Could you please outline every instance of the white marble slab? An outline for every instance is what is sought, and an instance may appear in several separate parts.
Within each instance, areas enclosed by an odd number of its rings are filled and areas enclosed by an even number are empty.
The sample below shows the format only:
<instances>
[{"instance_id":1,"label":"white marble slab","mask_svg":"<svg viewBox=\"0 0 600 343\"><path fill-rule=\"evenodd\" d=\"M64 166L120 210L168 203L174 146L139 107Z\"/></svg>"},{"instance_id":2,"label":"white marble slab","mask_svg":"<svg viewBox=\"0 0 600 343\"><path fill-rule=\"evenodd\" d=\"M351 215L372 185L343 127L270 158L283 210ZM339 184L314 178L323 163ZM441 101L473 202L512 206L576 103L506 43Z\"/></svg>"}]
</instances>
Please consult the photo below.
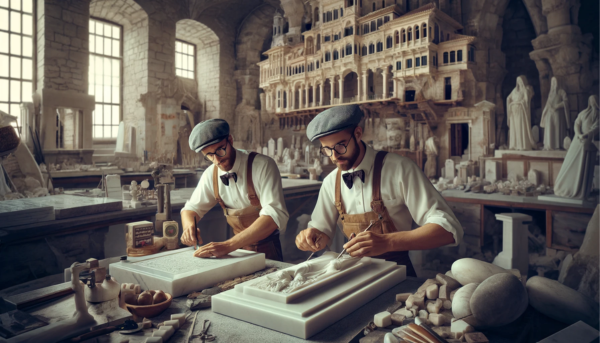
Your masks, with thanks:
<instances>
[{"instance_id":1,"label":"white marble slab","mask_svg":"<svg viewBox=\"0 0 600 343\"><path fill-rule=\"evenodd\" d=\"M55 213L54 208L55 207L29 201L33 199L19 199L15 200L10 200L0 201L0 228L4 228L9 227L29 224L38 222L55 220Z\"/></svg>"},{"instance_id":2,"label":"white marble slab","mask_svg":"<svg viewBox=\"0 0 600 343\"><path fill-rule=\"evenodd\" d=\"M594 201L589 201L581 199L576 199L561 197L554 195L541 195L536 198L541 201L553 202L566 204L575 205L592 205Z\"/></svg>"},{"instance_id":3,"label":"white marble slab","mask_svg":"<svg viewBox=\"0 0 600 343\"><path fill-rule=\"evenodd\" d=\"M109 269L110 274L121 283L135 283L140 285L143 290L162 290L176 297L207 288L219 282L249 274L265 268L265 255L244 250L237 250L222 258L198 258L193 256L194 247L183 248L142 257L129 257L128 260L110 264Z\"/></svg>"},{"instance_id":4,"label":"white marble slab","mask_svg":"<svg viewBox=\"0 0 600 343\"><path fill-rule=\"evenodd\" d=\"M519 155L536 157L557 158L565 158L567 151L565 150L494 150L494 158L501 158L504 154L511 155Z\"/></svg>"},{"instance_id":5,"label":"white marble slab","mask_svg":"<svg viewBox=\"0 0 600 343\"><path fill-rule=\"evenodd\" d=\"M581 321L580 321L538 342L541 343L570 343L574 342L583 343L590 343L595 341L600 336L600 332L587 324Z\"/></svg>"},{"instance_id":6,"label":"white marble slab","mask_svg":"<svg viewBox=\"0 0 600 343\"><path fill-rule=\"evenodd\" d=\"M212 297L212 310L217 313L222 314L274 330L305 339L309 338L344 317L390 288L406 279L406 267L379 259L371 259L370 265L360 268L312 292L305 294L289 303L283 303L247 294L245 288L255 282L259 282L261 278L238 285L232 290L221 293Z\"/></svg>"}]
</instances>

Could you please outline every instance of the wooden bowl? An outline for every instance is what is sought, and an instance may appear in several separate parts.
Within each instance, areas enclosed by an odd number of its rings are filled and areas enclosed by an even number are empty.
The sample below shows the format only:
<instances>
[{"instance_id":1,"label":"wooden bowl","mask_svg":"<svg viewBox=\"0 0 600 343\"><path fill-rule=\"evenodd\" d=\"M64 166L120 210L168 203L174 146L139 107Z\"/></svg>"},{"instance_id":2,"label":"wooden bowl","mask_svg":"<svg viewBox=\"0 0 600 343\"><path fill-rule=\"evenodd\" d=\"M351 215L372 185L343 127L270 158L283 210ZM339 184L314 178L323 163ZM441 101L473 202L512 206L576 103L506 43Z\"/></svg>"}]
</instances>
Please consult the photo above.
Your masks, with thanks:
<instances>
[{"instance_id":1,"label":"wooden bowl","mask_svg":"<svg viewBox=\"0 0 600 343\"><path fill-rule=\"evenodd\" d=\"M169 307L172 301L172 295L168 293L164 293L168 299L158 304L148 305L134 305L126 304L128 310L133 314L141 318L149 318L157 316Z\"/></svg>"}]
</instances>

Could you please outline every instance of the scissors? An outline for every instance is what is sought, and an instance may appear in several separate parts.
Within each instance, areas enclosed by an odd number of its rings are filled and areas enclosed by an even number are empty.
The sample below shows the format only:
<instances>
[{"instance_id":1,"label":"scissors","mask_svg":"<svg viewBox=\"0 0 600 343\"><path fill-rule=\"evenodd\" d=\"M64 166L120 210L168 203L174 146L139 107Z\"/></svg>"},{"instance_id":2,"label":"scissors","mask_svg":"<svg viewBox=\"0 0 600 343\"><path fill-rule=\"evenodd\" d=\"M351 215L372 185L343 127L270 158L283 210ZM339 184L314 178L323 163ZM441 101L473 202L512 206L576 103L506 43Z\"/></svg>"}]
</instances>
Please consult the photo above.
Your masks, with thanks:
<instances>
[{"instance_id":1,"label":"scissors","mask_svg":"<svg viewBox=\"0 0 600 343\"><path fill-rule=\"evenodd\" d=\"M369 230L377 221L372 220L371 219L370 224L363 232L365 232ZM338 259L339 259L346 251L345 247L340 254L335 258ZM353 239L356 235L353 232L349 238L349 240Z\"/></svg>"}]
</instances>

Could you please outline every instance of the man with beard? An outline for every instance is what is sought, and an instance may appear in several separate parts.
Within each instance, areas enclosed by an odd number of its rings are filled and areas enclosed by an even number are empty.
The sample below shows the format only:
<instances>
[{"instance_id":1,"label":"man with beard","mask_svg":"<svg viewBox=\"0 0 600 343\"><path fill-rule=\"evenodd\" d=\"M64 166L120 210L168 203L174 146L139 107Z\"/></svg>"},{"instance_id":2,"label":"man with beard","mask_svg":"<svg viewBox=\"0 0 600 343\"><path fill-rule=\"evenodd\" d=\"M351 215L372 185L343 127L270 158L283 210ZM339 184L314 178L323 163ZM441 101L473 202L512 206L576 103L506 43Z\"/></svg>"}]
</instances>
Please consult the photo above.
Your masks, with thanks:
<instances>
[{"instance_id":1,"label":"man with beard","mask_svg":"<svg viewBox=\"0 0 600 343\"><path fill-rule=\"evenodd\" d=\"M190 148L194 151L203 153L205 159L213 164L206 169L190 199L181 211L183 230L181 241L187 245L203 244L196 223L218 203L222 207L228 223L233 228L234 236L223 242L213 242L202 246L193 253L197 257L220 257L240 248L267 254L265 258L282 261L282 254L278 231L285 230L289 216L284 201L280 173L274 160L266 156L235 149L233 145L233 139L229 132L229 125L224 119L210 119L195 126L189 138Z\"/></svg>"},{"instance_id":2,"label":"man with beard","mask_svg":"<svg viewBox=\"0 0 600 343\"><path fill-rule=\"evenodd\" d=\"M300 250L313 252L323 249L334 236L338 218L343 225L343 232L349 240L344 246L352 257L370 256L396 262L407 267L407 276L417 276L408 255L408 250L424 250L449 245L459 245L463 235L462 227L444 200L416 164L409 159L395 154L375 150L362 141L363 129L360 124L364 116L358 105L336 106L317 115L307 127L307 136L312 141L318 139L321 144L320 152L339 167L324 179L317 202L307 229L300 232L296 238L296 245ZM411 231L413 219L420 226ZM364 232L371 222L375 223L368 231Z\"/></svg>"}]
</instances>

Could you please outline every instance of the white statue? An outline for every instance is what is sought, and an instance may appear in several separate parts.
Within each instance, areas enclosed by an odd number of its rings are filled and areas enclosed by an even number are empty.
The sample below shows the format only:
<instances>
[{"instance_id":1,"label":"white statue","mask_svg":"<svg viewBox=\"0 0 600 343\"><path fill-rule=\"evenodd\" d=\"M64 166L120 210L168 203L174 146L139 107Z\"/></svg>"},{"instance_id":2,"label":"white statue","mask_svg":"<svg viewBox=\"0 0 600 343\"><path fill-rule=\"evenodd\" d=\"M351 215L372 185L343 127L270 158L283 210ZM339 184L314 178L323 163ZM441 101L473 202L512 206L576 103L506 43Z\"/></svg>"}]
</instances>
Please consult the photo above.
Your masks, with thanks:
<instances>
[{"instance_id":1,"label":"white statue","mask_svg":"<svg viewBox=\"0 0 600 343\"><path fill-rule=\"evenodd\" d=\"M286 163L291 159L290 154L289 148L285 148L283 151L283 156L282 154L283 162Z\"/></svg>"},{"instance_id":2,"label":"white statue","mask_svg":"<svg viewBox=\"0 0 600 343\"><path fill-rule=\"evenodd\" d=\"M344 270L358 263L362 259L350 257L349 255L344 255L339 259L325 260L317 259L301 263L298 268L290 268L279 271L272 276L270 275L264 279L252 285L257 288L273 292L291 293L318 281L327 278Z\"/></svg>"},{"instance_id":3,"label":"white statue","mask_svg":"<svg viewBox=\"0 0 600 343\"><path fill-rule=\"evenodd\" d=\"M294 159L295 161L299 161L301 157L300 158L301 153L300 149L295 149L294 152Z\"/></svg>"},{"instance_id":4,"label":"white statue","mask_svg":"<svg viewBox=\"0 0 600 343\"><path fill-rule=\"evenodd\" d=\"M281 157L283 152L283 141L282 137L279 137L277 141L277 152L276 152L278 157Z\"/></svg>"},{"instance_id":5,"label":"white statue","mask_svg":"<svg viewBox=\"0 0 600 343\"><path fill-rule=\"evenodd\" d=\"M140 187L135 180L132 180L131 182L130 189L130 193L132 197L131 201L133 202L139 200L141 194L140 191Z\"/></svg>"},{"instance_id":6,"label":"white statue","mask_svg":"<svg viewBox=\"0 0 600 343\"><path fill-rule=\"evenodd\" d=\"M319 176L323 171L322 166L321 168L321 163L319 159L320 158L315 158L313 166L315 169L316 175Z\"/></svg>"},{"instance_id":7,"label":"white statue","mask_svg":"<svg viewBox=\"0 0 600 343\"><path fill-rule=\"evenodd\" d=\"M437 169L437 161L438 149L435 140L434 136L430 136L425 143L425 151L427 158L424 168L425 170L425 175L429 178L435 178Z\"/></svg>"},{"instance_id":8,"label":"white statue","mask_svg":"<svg viewBox=\"0 0 600 343\"><path fill-rule=\"evenodd\" d=\"M275 156L275 142L271 137L268 142L268 156L272 157Z\"/></svg>"},{"instance_id":9,"label":"white statue","mask_svg":"<svg viewBox=\"0 0 600 343\"><path fill-rule=\"evenodd\" d=\"M595 157L597 152L597 148L593 142L594 138L598 134L599 120L598 116L599 114L598 99L596 95L589 96L587 108L579 113L574 126L575 136L570 146L555 183L554 192L557 196L579 199L586 199L590 192L594 173Z\"/></svg>"},{"instance_id":10,"label":"white statue","mask_svg":"<svg viewBox=\"0 0 600 343\"><path fill-rule=\"evenodd\" d=\"M543 111L541 120L540 127L544 128L543 147L544 150L559 150L564 139L567 135L570 124L568 100L566 92L562 89L558 89L557 80L554 76L551 80L551 87L547 102Z\"/></svg>"},{"instance_id":11,"label":"white statue","mask_svg":"<svg viewBox=\"0 0 600 343\"><path fill-rule=\"evenodd\" d=\"M531 130L531 120L530 103L534 93L533 88L529 86L525 76L523 75L517 77L517 87L512 91L507 99L507 115L508 119L507 123L509 127L509 149L514 150L531 150L535 144Z\"/></svg>"}]
</instances>

